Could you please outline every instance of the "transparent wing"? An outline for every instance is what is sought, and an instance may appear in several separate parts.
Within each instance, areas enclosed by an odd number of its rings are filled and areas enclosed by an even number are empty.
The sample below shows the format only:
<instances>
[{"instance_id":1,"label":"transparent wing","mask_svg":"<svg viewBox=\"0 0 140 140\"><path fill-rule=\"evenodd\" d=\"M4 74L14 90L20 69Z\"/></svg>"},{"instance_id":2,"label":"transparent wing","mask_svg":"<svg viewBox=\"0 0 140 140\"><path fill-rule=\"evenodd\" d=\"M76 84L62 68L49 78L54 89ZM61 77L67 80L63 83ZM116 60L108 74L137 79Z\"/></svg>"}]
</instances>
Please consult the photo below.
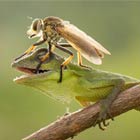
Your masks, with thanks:
<instances>
[{"instance_id":1,"label":"transparent wing","mask_svg":"<svg viewBox=\"0 0 140 140\"><path fill-rule=\"evenodd\" d=\"M101 64L102 62L101 58L105 57L104 56L104 54L109 54L110 56L110 52L107 50L99 43L95 40L79 29L75 26L69 23L64 21L61 26L57 26L57 32L59 32L61 36L65 38L73 47L74 48L81 53L81 55L87 59L89 61L95 64Z\"/></svg>"}]
</instances>

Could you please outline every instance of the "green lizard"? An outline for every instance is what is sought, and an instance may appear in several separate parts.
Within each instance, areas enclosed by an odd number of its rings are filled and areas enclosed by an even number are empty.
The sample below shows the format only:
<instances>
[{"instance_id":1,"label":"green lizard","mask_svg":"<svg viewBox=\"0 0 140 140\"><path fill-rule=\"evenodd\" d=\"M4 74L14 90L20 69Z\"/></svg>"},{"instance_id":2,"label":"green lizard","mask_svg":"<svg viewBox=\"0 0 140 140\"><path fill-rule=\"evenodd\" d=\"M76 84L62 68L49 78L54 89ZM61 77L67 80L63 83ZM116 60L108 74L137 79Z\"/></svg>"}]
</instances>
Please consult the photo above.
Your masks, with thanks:
<instances>
[{"instance_id":1,"label":"green lizard","mask_svg":"<svg viewBox=\"0 0 140 140\"><path fill-rule=\"evenodd\" d=\"M140 80L127 76L122 75L120 74L103 71L94 69L91 70L82 68L72 63L71 63L66 67L65 68L62 83L58 83L60 67L61 63L65 60L63 58L53 53L51 53L47 60L43 62L39 69L38 73L36 73L36 68L38 64L39 64L41 59L48 51L48 50L44 48L40 48L40 49L35 50L31 53L20 58L16 60L12 63L12 67L13 67L23 72L28 74L15 79L14 81L19 84L30 86L37 89L41 91L47 95L62 102L70 102L74 97L81 105L86 106L93 102L100 100L101 100L101 113L100 111L99 116L97 119L97 123L98 123L100 128L103 129L107 124L105 123L106 117L109 113L109 108L112 103L115 99L119 92L131 87L140 83ZM102 121L104 126L101 126Z\"/></svg>"}]
</instances>

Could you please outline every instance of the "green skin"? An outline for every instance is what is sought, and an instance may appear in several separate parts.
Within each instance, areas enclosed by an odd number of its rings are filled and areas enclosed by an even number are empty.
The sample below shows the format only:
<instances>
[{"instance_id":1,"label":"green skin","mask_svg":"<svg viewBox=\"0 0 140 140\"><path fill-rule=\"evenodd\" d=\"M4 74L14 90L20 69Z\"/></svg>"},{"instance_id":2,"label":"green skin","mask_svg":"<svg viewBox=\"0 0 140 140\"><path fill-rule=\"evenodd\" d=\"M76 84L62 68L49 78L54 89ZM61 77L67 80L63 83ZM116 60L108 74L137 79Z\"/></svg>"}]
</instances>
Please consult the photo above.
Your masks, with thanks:
<instances>
[{"instance_id":1,"label":"green skin","mask_svg":"<svg viewBox=\"0 0 140 140\"><path fill-rule=\"evenodd\" d=\"M16 60L12 63L12 67L13 67L23 72L27 73L29 74L15 79L14 81L19 84L30 86L41 91L45 94L53 98L61 101L62 102L70 102L73 98L77 99L80 103L81 104L85 106L92 102L94 102L102 99L102 109L99 115L98 122L102 121L106 119L106 116L109 112L109 107L111 104L115 99L119 92L131 87L140 83L140 80L127 76L122 75L120 74L103 71L95 69L85 69L78 66L72 63L70 63L67 67L67 69L63 70L63 79L61 83L58 83L60 69L60 65L64 60L63 58L55 54L51 54L50 58L45 62L41 65L40 70L50 70L48 71L36 74L33 72L36 68L42 56L46 53L47 49L43 48L36 50L30 54L23 57L17 60Z\"/></svg>"}]
</instances>

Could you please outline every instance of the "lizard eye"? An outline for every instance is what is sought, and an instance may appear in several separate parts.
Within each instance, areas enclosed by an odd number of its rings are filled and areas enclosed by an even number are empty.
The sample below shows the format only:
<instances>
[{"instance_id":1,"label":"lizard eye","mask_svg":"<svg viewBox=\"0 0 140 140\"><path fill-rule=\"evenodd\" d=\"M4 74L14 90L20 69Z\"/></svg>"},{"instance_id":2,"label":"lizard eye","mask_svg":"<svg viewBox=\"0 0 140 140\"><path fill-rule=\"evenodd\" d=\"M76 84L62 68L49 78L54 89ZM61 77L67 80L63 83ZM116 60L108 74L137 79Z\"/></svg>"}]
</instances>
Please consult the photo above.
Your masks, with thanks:
<instances>
[{"instance_id":1,"label":"lizard eye","mask_svg":"<svg viewBox=\"0 0 140 140\"><path fill-rule=\"evenodd\" d=\"M39 50L36 52L36 57L37 61L39 61L40 62L44 55L45 56L48 52L49 51L45 48L43 48ZM54 55L52 54L53 53L49 54L48 60L47 58L46 61L43 62L47 63L50 62L53 58Z\"/></svg>"},{"instance_id":2,"label":"lizard eye","mask_svg":"<svg viewBox=\"0 0 140 140\"><path fill-rule=\"evenodd\" d=\"M49 51L47 49L43 48L37 52L37 59L40 60L41 60L41 58Z\"/></svg>"}]
</instances>

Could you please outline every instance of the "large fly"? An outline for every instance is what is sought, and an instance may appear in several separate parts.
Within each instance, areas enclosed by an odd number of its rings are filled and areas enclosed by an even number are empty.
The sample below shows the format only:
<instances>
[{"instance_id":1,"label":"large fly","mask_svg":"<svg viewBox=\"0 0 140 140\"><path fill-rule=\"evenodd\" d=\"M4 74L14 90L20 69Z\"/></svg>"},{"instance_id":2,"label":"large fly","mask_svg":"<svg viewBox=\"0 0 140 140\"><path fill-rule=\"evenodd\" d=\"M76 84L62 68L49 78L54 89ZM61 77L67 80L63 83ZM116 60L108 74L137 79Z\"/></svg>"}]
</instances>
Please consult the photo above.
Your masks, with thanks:
<instances>
[{"instance_id":1,"label":"large fly","mask_svg":"<svg viewBox=\"0 0 140 140\"><path fill-rule=\"evenodd\" d=\"M71 24L67 21L61 19L57 17L50 16L43 19L34 19L27 33L30 39L31 38L39 37L40 39L29 48L26 50L24 54L23 54L19 57L17 59L23 56L24 55L28 54L34 50L37 46L42 44L46 42L48 44L49 48L49 52L47 52L45 56L41 58L41 61L38 66L36 70L37 73L39 69L39 68L44 61L48 58L50 53L53 52L53 51L55 47L69 54L70 56L61 64L60 69L60 75L59 82L63 81L62 80L62 72L64 67L70 63L74 56L72 52L68 49L65 47L73 47L77 52L78 65L82 67L86 67L87 69L87 66L83 65L82 62L82 56L92 63L99 65L102 64L102 59L104 56L104 54L106 54L110 55L110 52L106 49L99 43L95 40L79 29L75 26ZM61 43L61 39L63 39L68 43Z\"/></svg>"}]
</instances>

